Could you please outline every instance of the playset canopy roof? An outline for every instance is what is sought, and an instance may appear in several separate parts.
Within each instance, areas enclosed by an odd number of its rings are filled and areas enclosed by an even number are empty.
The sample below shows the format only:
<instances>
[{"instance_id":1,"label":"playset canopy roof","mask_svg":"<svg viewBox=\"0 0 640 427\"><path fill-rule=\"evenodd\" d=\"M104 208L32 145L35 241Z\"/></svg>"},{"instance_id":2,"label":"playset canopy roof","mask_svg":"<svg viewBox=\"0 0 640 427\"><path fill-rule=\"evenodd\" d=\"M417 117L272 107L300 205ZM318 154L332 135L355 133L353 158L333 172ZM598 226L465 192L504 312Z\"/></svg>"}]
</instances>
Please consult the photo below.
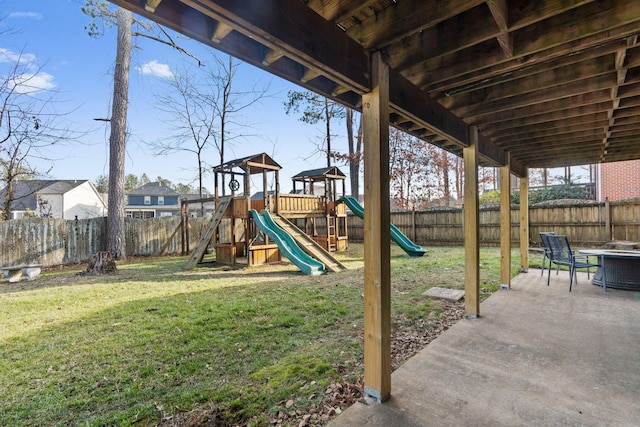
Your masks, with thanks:
<instances>
[{"instance_id":1,"label":"playset canopy roof","mask_svg":"<svg viewBox=\"0 0 640 427\"><path fill-rule=\"evenodd\" d=\"M346 177L337 166L331 166L327 167L304 171L297 174L292 177L292 181L309 181L313 182L318 181L323 181L326 179L336 179L345 180Z\"/></svg>"},{"instance_id":2,"label":"playset canopy roof","mask_svg":"<svg viewBox=\"0 0 640 427\"><path fill-rule=\"evenodd\" d=\"M281 169L281 166L265 153L252 155L237 159L231 160L213 168L213 171L217 173L247 173L247 171L251 174L263 173L265 171L277 171ZM237 169L241 170L242 172L235 170Z\"/></svg>"}]
</instances>

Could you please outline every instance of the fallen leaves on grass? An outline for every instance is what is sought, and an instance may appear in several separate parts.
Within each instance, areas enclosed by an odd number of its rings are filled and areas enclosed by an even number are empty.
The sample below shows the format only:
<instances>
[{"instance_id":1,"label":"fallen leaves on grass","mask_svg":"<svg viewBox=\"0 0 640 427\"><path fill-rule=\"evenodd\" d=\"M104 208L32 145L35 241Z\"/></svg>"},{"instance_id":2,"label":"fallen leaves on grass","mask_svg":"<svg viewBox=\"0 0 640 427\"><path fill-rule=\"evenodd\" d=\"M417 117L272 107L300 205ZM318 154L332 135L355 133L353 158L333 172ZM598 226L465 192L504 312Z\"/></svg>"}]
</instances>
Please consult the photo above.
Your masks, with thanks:
<instances>
[{"instance_id":1,"label":"fallen leaves on grass","mask_svg":"<svg viewBox=\"0 0 640 427\"><path fill-rule=\"evenodd\" d=\"M303 408L297 408L296 401L292 399L282 403L283 409L269 419L269 424L276 427L287 426L305 427L310 426L323 426L340 414L347 408L357 402L364 402L363 395L363 381L361 377L354 383L346 381L334 382L325 389L324 396L320 403L314 403ZM464 302L451 302L443 300L439 300L433 303L440 306L442 311L438 318L417 326L405 318L396 319L392 331L392 368L395 369L418 352L464 316ZM159 426L164 427L190 427L203 426L234 427L255 426L251 421L245 421L240 424L228 423L217 409L201 409L183 413L164 416ZM354 372L346 372L344 366L340 366L338 370L345 378ZM360 369L362 365L361 361L353 369Z\"/></svg>"}]
</instances>

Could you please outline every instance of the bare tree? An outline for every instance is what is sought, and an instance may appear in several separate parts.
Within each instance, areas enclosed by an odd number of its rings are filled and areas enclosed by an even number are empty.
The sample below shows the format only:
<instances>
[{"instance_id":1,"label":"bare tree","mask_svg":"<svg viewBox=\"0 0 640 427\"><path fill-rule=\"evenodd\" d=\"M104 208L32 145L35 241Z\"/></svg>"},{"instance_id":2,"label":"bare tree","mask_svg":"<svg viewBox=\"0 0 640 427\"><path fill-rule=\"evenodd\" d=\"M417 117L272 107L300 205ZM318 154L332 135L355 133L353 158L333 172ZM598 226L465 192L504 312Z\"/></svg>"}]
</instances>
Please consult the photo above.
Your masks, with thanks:
<instances>
[{"instance_id":1,"label":"bare tree","mask_svg":"<svg viewBox=\"0 0 640 427\"><path fill-rule=\"evenodd\" d=\"M362 144L363 140L362 121L362 114L359 117L358 131L354 142L353 127L353 114L354 110L350 108L346 108L346 118L347 134L348 150L347 161L349 166L350 182L350 191L352 197L358 198L359 194L359 182L360 166L362 158Z\"/></svg>"},{"instance_id":2,"label":"bare tree","mask_svg":"<svg viewBox=\"0 0 640 427\"><path fill-rule=\"evenodd\" d=\"M204 175L207 169L208 149L215 149L220 164L224 163L227 149L234 141L251 136L246 130L252 128L241 113L268 96L269 83L255 82L253 86L241 88L238 84L236 74L240 64L227 55L220 56L212 52L212 63L196 69L186 68L167 81L170 90L155 95L160 109L168 114L168 136L162 140L151 144L154 151L162 155L179 151L191 153L196 157L198 187L201 198L204 191Z\"/></svg>"},{"instance_id":3,"label":"bare tree","mask_svg":"<svg viewBox=\"0 0 640 427\"><path fill-rule=\"evenodd\" d=\"M325 131L323 137L323 143L319 150L326 153L327 166L331 166L331 160L334 154L332 150L331 143L332 136L331 125L332 121L342 119L346 116L345 108L341 105L329 99L315 93L307 91L288 91L288 101L284 103L286 114L299 113L302 109L302 114L299 119L300 121L314 125L318 123L325 123Z\"/></svg>"},{"instance_id":4,"label":"bare tree","mask_svg":"<svg viewBox=\"0 0 640 427\"><path fill-rule=\"evenodd\" d=\"M390 158L390 194L395 200L397 206L403 209L418 209L424 207L425 201L430 197L430 190L428 177L431 164L429 158L428 143L412 136L395 128L390 128L389 144Z\"/></svg>"},{"instance_id":5,"label":"bare tree","mask_svg":"<svg viewBox=\"0 0 640 427\"><path fill-rule=\"evenodd\" d=\"M42 69L34 64L28 55L2 50L0 63L10 64L7 68L2 70L0 81L0 180L3 191L2 219L11 219L11 205L20 197L32 196L37 188L17 196L14 191L14 184L17 180L45 176L50 170L50 166L53 160L47 149L72 139L73 133L63 126L62 118L67 113L60 113L55 108L57 91L41 86Z\"/></svg>"},{"instance_id":6,"label":"bare tree","mask_svg":"<svg viewBox=\"0 0 640 427\"><path fill-rule=\"evenodd\" d=\"M441 190L439 196L443 198L443 203L448 206L451 198L451 189L450 176L451 168L454 167L451 156L446 150L434 146L431 151L433 159L433 172L436 176L438 181L438 186Z\"/></svg>"},{"instance_id":7,"label":"bare tree","mask_svg":"<svg viewBox=\"0 0 640 427\"><path fill-rule=\"evenodd\" d=\"M157 155L164 155L178 151L186 151L195 155L197 163L197 176L199 192L202 198L203 176L205 168L204 150L213 139L213 129L215 125L215 120L210 110L210 106L200 102L202 90L206 90L207 85L200 85L194 73L187 68L180 74L174 74L168 82L169 92L164 91L156 94L158 108L169 114L169 119L165 121L169 126L166 138L160 141L154 142L150 145Z\"/></svg>"},{"instance_id":8,"label":"bare tree","mask_svg":"<svg viewBox=\"0 0 640 427\"><path fill-rule=\"evenodd\" d=\"M458 200L462 200L463 196L463 191L464 163L462 158L456 156L455 165L455 181L456 195Z\"/></svg>"}]
</instances>

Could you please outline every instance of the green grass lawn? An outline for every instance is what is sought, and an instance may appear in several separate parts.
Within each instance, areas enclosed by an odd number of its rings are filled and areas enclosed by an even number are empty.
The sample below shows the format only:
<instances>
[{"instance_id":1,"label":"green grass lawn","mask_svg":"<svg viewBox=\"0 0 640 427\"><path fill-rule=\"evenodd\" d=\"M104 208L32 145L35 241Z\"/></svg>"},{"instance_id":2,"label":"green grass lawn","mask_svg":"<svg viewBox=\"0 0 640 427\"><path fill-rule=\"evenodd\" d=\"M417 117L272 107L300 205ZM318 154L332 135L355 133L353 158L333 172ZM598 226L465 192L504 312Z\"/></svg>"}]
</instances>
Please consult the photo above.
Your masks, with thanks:
<instances>
[{"instance_id":1,"label":"green grass lawn","mask_svg":"<svg viewBox=\"0 0 640 427\"><path fill-rule=\"evenodd\" d=\"M299 412L323 402L326 387L334 381L354 381L362 375L363 265L362 245L352 244L349 251L337 255L350 271L312 277L301 274L292 264L249 268L231 268L224 266L200 266L192 271L183 271L187 257L143 258L119 265L117 274L97 277L76 275L85 267L46 270L37 282L0 283L0 424L9 426L32 425L62 426L75 425L155 425L166 415L201 408L214 408L226 422L264 425L289 402ZM423 258L409 258L397 247L392 245L392 309L394 322L412 322L417 328L433 320L431 301L420 295L432 286L463 288L464 255L462 248L434 247ZM481 253L481 279L485 297L498 287L500 254L498 248L482 248ZM514 276L520 264L516 249L512 258Z\"/></svg>"}]
</instances>

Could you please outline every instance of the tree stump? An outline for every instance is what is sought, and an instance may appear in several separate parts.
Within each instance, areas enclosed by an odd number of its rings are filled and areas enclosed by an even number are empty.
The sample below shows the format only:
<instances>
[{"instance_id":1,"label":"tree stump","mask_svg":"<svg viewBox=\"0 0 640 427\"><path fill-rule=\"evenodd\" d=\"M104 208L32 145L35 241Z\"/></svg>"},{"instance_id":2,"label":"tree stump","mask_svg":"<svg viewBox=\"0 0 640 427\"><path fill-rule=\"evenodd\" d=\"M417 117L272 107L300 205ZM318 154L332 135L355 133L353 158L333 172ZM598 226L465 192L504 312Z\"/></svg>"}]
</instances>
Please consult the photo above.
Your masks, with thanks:
<instances>
[{"instance_id":1,"label":"tree stump","mask_svg":"<svg viewBox=\"0 0 640 427\"><path fill-rule=\"evenodd\" d=\"M116 272L116 263L110 252L105 251L101 251L94 254L89 262L87 267L86 274L92 275L109 274Z\"/></svg>"}]
</instances>

